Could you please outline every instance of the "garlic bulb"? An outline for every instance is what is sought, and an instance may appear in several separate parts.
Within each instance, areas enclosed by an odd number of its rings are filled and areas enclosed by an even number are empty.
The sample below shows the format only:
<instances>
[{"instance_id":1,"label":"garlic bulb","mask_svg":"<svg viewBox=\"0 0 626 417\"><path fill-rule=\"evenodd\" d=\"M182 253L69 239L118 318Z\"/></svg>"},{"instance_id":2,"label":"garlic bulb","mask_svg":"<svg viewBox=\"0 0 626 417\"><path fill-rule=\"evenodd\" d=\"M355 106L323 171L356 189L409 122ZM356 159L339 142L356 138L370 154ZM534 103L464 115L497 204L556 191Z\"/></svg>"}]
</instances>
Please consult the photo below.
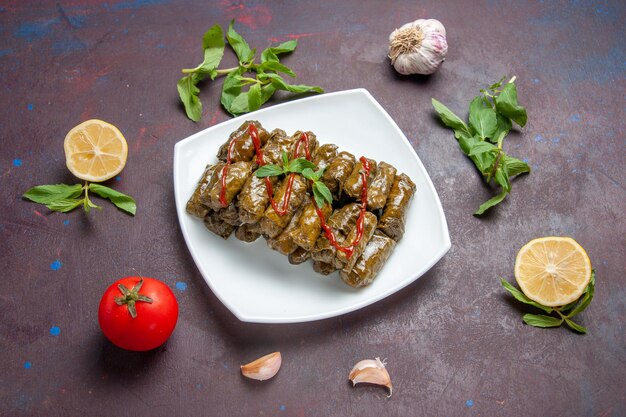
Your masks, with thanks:
<instances>
[{"instance_id":1,"label":"garlic bulb","mask_svg":"<svg viewBox=\"0 0 626 417\"><path fill-rule=\"evenodd\" d=\"M374 360L370 359L363 360L357 363L350 372L349 377L354 386L358 383L367 383L379 385L387 387L389 390L389 398L392 394L392 386L390 376L385 367L385 363L377 357Z\"/></svg>"},{"instance_id":2,"label":"garlic bulb","mask_svg":"<svg viewBox=\"0 0 626 417\"><path fill-rule=\"evenodd\" d=\"M389 57L394 68L400 73L405 75L412 74L433 74L445 59L447 51L446 31L443 25L438 20L432 19L419 19L415 21L404 25L400 28L395 30L390 34L389 41Z\"/></svg>"},{"instance_id":3,"label":"garlic bulb","mask_svg":"<svg viewBox=\"0 0 626 417\"><path fill-rule=\"evenodd\" d=\"M261 381L269 379L276 375L281 366L282 359L280 352L273 352L245 365L240 366L243 375L248 378Z\"/></svg>"}]
</instances>

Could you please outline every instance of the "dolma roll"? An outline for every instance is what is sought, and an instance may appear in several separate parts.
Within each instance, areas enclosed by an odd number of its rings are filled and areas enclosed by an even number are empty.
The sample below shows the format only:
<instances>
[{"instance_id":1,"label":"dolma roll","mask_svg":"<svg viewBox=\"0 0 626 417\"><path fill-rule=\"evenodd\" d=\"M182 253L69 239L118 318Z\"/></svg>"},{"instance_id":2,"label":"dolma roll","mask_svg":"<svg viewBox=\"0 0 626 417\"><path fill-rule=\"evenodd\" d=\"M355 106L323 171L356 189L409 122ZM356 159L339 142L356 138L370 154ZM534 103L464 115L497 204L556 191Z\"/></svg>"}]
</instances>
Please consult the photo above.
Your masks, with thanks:
<instances>
[{"instance_id":1,"label":"dolma roll","mask_svg":"<svg viewBox=\"0 0 626 417\"><path fill-rule=\"evenodd\" d=\"M368 210L375 210L382 209L385 205L389 193L397 171L395 167L383 161L381 161L377 166L376 174L373 179L367 190L367 206Z\"/></svg>"},{"instance_id":2,"label":"dolma roll","mask_svg":"<svg viewBox=\"0 0 626 417\"><path fill-rule=\"evenodd\" d=\"M289 223L297 210L303 203L307 196L307 180L300 175L294 174L285 177L278 188L275 190L273 198L279 210L285 210L284 214L276 212L273 206L269 205L260 221L261 229L264 234L270 238L275 237L282 232ZM291 185L291 192L288 196L286 207L283 207L284 197Z\"/></svg>"},{"instance_id":3,"label":"dolma roll","mask_svg":"<svg viewBox=\"0 0 626 417\"><path fill-rule=\"evenodd\" d=\"M231 235L235 228L235 226L226 223L221 220L216 212L210 211L204 219L204 224L206 228L221 237L227 239Z\"/></svg>"},{"instance_id":4,"label":"dolma roll","mask_svg":"<svg viewBox=\"0 0 626 417\"><path fill-rule=\"evenodd\" d=\"M406 215L410 200L415 192L416 186L406 174L398 174L395 178L387 199L383 212L377 227L388 236L397 242L402 238L405 230Z\"/></svg>"},{"instance_id":5,"label":"dolma roll","mask_svg":"<svg viewBox=\"0 0 626 417\"><path fill-rule=\"evenodd\" d=\"M251 161L256 154L255 146L249 132L249 125L252 123L257 128L260 145L263 146L267 141L269 136L268 132L264 129L258 121L245 121L237 130L230 134L229 138L219 149L217 155L218 159L223 162L227 162L229 146L231 149L231 162ZM230 147L232 141L235 141Z\"/></svg>"},{"instance_id":6,"label":"dolma roll","mask_svg":"<svg viewBox=\"0 0 626 417\"><path fill-rule=\"evenodd\" d=\"M270 196L267 189L267 182L265 178L260 178L253 174L248 177L248 178L237 198L239 202L239 214L241 222L253 224L259 222L265 212L270 201ZM277 177L268 177L273 187L277 184Z\"/></svg>"},{"instance_id":7,"label":"dolma roll","mask_svg":"<svg viewBox=\"0 0 626 417\"><path fill-rule=\"evenodd\" d=\"M304 207L302 215L299 220L297 227L293 228L290 232L292 238L295 243L306 251L312 250L318 238L322 232L321 225L321 220L317 212L315 202L311 201ZM324 221L329 217L332 211L332 206L329 204L325 204L319 211L324 215Z\"/></svg>"},{"instance_id":8,"label":"dolma roll","mask_svg":"<svg viewBox=\"0 0 626 417\"><path fill-rule=\"evenodd\" d=\"M376 229L377 219L376 215L368 211L364 212L363 232L361 238L354 247L351 255L349 257L344 251L337 251L337 260L342 264L347 271L351 270L354 265L355 264L370 240ZM344 242L344 246L352 245L358 234L356 225L348 234Z\"/></svg>"},{"instance_id":9,"label":"dolma roll","mask_svg":"<svg viewBox=\"0 0 626 417\"><path fill-rule=\"evenodd\" d=\"M322 181L329 189L335 198L336 200L341 195L343 186L352 172L355 162L355 157L351 154L347 152L340 152L337 156L331 159L322 177Z\"/></svg>"},{"instance_id":10,"label":"dolma roll","mask_svg":"<svg viewBox=\"0 0 626 417\"><path fill-rule=\"evenodd\" d=\"M395 241L379 231L376 231L368 243L360 257L351 270L347 271L344 269L339 273L344 282L353 287L360 287L368 285L373 281L389 257L395 246Z\"/></svg>"},{"instance_id":11,"label":"dolma roll","mask_svg":"<svg viewBox=\"0 0 626 417\"><path fill-rule=\"evenodd\" d=\"M296 265L303 263L309 259L310 257L310 252L307 251L300 247L297 247L293 252L289 254L288 259L291 264Z\"/></svg>"},{"instance_id":12,"label":"dolma roll","mask_svg":"<svg viewBox=\"0 0 626 417\"><path fill-rule=\"evenodd\" d=\"M223 169L218 171L217 181L212 188L210 194L210 207L215 210L218 210L228 206L239 193L250 175L252 174L252 168L253 162L246 162L242 161L234 163L227 167L224 196L225 204L222 204L221 198L222 188L222 177Z\"/></svg>"},{"instance_id":13,"label":"dolma roll","mask_svg":"<svg viewBox=\"0 0 626 417\"><path fill-rule=\"evenodd\" d=\"M208 213L210 209L207 204L208 196L212 187L217 179L216 172L216 168L223 166L223 164L207 165L207 166L193 194L186 204L186 211L193 216L200 218L204 218Z\"/></svg>"},{"instance_id":14,"label":"dolma roll","mask_svg":"<svg viewBox=\"0 0 626 417\"><path fill-rule=\"evenodd\" d=\"M332 263L328 263L321 261L314 261L313 263L313 267L314 271L319 273L323 275L328 275L336 271L337 269Z\"/></svg>"},{"instance_id":15,"label":"dolma roll","mask_svg":"<svg viewBox=\"0 0 626 417\"><path fill-rule=\"evenodd\" d=\"M347 195L358 200L360 200L363 183L363 179L361 173L364 172L364 168L363 163L359 160L357 160L350 175L344 184L344 190ZM369 174L367 178L367 185L371 184L376 174L377 168L376 160L367 159L370 169Z\"/></svg>"},{"instance_id":16,"label":"dolma roll","mask_svg":"<svg viewBox=\"0 0 626 417\"><path fill-rule=\"evenodd\" d=\"M326 144L318 146L316 150L312 162L318 169L327 167L330 162L333 158L337 156L337 145L331 144Z\"/></svg>"},{"instance_id":17,"label":"dolma roll","mask_svg":"<svg viewBox=\"0 0 626 417\"><path fill-rule=\"evenodd\" d=\"M313 132L307 131L308 132L296 131L292 136L293 140L291 150L289 153L289 159L304 158L308 159L312 159L312 157L315 153L318 146L318 142L316 136ZM306 137L306 140L304 140L303 133ZM309 158L306 158L308 154Z\"/></svg>"},{"instance_id":18,"label":"dolma roll","mask_svg":"<svg viewBox=\"0 0 626 417\"><path fill-rule=\"evenodd\" d=\"M296 212L285 229L277 236L273 238L269 238L267 241L269 247L283 254L284 255L288 255L295 251L298 247L294 241L292 237L290 232L298 226L299 220L303 213L303 209L304 205L302 205Z\"/></svg>"},{"instance_id":19,"label":"dolma roll","mask_svg":"<svg viewBox=\"0 0 626 417\"><path fill-rule=\"evenodd\" d=\"M215 211L218 217L224 222L231 225L236 226L242 225L239 216L238 205L236 200L235 200L226 207Z\"/></svg>"},{"instance_id":20,"label":"dolma roll","mask_svg":"<svg viewBox=\"0 0 626 417\"><path fill-rule=\"evenodd\" d=\"M282 151L290 153L294 139L292 136L288 136L285 131L278 129L274 129L270 134L269 138L266 144L262 149L264 161L267 164L276 164L282 166Z\"/></svg>"},{"instance_id":21,"label":"dolma roll","mask_svg":"<svg viewBox=\"0 0 626 417\"><path fill-rule=\"evenodd\" d=\"M240 240L248 243L253 242L258 239L261 235L260 229L258 228L258 224L248 224L244 223L237 227L235 231L235 237Z\"/></svg>"},{"instance_id":22,"label":"dolma roll","mask_svg":"<svg viewBox=\"0 0 626 417\"><path fill-rule=\"evenodd\" d=\"M345 240L350 231L356 228L356 223L361 209L359 204L351 203L334 211L328 219L327 224L334 234L337 244L343 246L347 246ZM311 258L315 261L319 261L336 265L336 249L326 237L325 233L321 233L314 247L311 251ZM337 267L338 268L344 265L339 264Z\"/></svg>"}]
</instances>

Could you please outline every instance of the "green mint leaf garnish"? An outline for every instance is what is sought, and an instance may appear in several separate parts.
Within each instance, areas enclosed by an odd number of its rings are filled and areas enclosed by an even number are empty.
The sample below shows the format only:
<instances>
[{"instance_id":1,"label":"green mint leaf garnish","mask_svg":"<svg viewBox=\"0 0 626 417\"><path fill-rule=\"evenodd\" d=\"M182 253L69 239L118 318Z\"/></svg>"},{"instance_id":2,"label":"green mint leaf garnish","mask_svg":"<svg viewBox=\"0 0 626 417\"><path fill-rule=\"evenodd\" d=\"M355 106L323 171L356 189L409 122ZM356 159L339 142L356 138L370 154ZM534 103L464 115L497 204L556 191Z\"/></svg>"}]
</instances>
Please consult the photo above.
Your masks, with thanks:
<instances>
[{"instance_id":1,"label":"green mint leaf garnish","mask_svg":"<svg viewBox=\"0 0 626 417\"><path fill-rule=\"evenodd\" d=\"M579 304L566 316L569 318L571 318L585 310L592 300L594 295L595 289L595 270L592 271L591 279L584 292Z\"/></svg>"},{"instance_id":2,"label":"green mint leaf garnish","mask_svg":"<svg viewBox=\"0 0 626 417\"><path fill-rule=\"evenodd\" d=\"M479 209L473 214L478 215L482 215L485 211L494 206L502 202L508 193L505 189L501 193L494 197L488 200L479 206Z\"/></svg>"},{"instance_id":3,"label":"green mint leaf garnish","mask_svg":"<svg viewBox=\"0 0 626 417\"><path fill-rule=\"evenodd\" d=\"M467 125L455 114L447 107L440 102L433 98L432 101L432 105L439 115L442 121L446 126L459 131L468 136L466 137L471 137L472 135Z\"/></svg>"},{"instance_id":4,"label":"green mint leaf garnish","mask_svg":"<svg viewBox=\"0 0 626 417\"><path fill-rule=\"evenodd\" d=\"M315 173L312 168L306 168L301 171L302 176L309 180L313 181L317 180Z\"/></svg>"},{"instance_id":5,"label":"green mint leaf garnish","mask_svg":"<svg viewBox=\"0 0 626 417\"><path fill-rule=\"evenodd\" d=\"M283 73L292 77L296 77L296 74L288 67L274 60L270 60L262 63L259 67L259 70L264 71L271 70L269 71L279 72Z\"/></svg>"},{"instance_id":6,"label":"green mint leaf garnish","mask_svg":"<svg viewBox=\"0 0 626 417\"><path fill-rule=\"evenodd\" d=\"M200 120L202 115L202 104L199 99L199 93L200 91L196 85L204 78L203 74L194 73L183 77L177 82L177 89L181 100L185 108L188 118L196 122Z\"/></svg>"},{"instance_id":7,"label":"green mint leaf garnish","mask_svg":"<svg viewBox=\"0 0 626 417\"><path fill-rule=\"evenodd\" d=\"M587 333L587 329L584 327L579 325L571 320L567 318L564 318L564 320L569 327L578 332L583 334Z\"/></svg>"},{"instance_id":8,"label":"green mint leaf garnish","mask_svg":"<svg viewBox=\"0 0 626 417\"><path fill-rule=\"evenodd\" d=\"M501 283L504 288L510 293L514 296L514 298L521 302L526 304L531 305L544 311L547 313L551 313L553 310L553 308L544 306L530 299L522 292L513 286L505 280L501 278Z\"/></svg>"},{"instance_id":9,"label":"green mint leaf garnish","mask_svg":"<svg viewBox=\"0 0 626 417\"><path fill-rule=\"evenodd\" d=\"M288 165L288 170L289 172L300 173L305 169L309 169L311 170L315 168L315 165L310 161L304 158L297 158L297 159L290 161Z\"/></svg>"},{"instance_id":10,"label":"green mint leaf garnish","mask_svg":"<svg viewBox=\"0 0 626 417\"><path fill-rule=\"evenodd\" d=\"M527 114L525 108L518 104L518 100L516 87L514 83L508 83L503 88L500 94L494 98L496 109L499 113L517 123L520 127L524 127L527 121Z\"/></svg>"},{"instance_id":11,"label":"green mint leaf garnish","mask_svg":"<svg viewBox=\"0 0 626 417\"><path fill-rule=\"evenodd\" d=\"M231 19L226 36L229 44L235 52L239 60L240 64L245 64L252 59L254 55L254 51L250 48L248 44L242 36L235 31L233 27L235 21Z\"/></svg>"},{"instance_id":12,"label":"green mint leaf garnish","mask_svg":"<svg viewBox=\"0 0 626 417\"><path fill-rule=\"evenodd\" d=\"M44 204L49 204L57 201L74 199L81 195L82 191L82 186L78 184L73 185L59 184L53 185L42 185L33 187L23 194L23 197L37 203Z\"/></svg>"},{"instance_id":13,"label":"green mint leaf garnish","mask_svg":"<svg viewBox=\"0 0 626 417\"><path fill-rule=\"evenodd\" d=\"M331 192L323 182L319 181L314 181L312 188L314 195L315 200L318 207L323 207L325 203L332 204L333 197Z\"/></svg>"},{"instance_id":14,"label":"green mint leaf garnish","mask_svg":"<svg viewBox=\"0 0 626 417\"><path fill-rule=\"evenodd\" d=\"M261 62L264 63L270 61L279 61L278 55L281 54L293 52L297 46L297 40L294 39L280 44L276 46L266 48L262 53L261 58Z\"/></svg>"},{"instance_id":15,"label":"green mint leaf garnish","mask_svg":"<svg viewBox=\"0 0 626 417\"><path fill-rule=\"evenodd\" d=\"M266 165L264 165L259 168L255 173L256 176L260 178L275 176L281 175L285 173L284 169L279 166L270 164Z\"/></svg>"},{"instance_id":16,"label":"green mint leaf garnish","mask_svg":"<svg viewBox=\"0 0 626 417\"><path fill-rule=\"evenodd\" d=\"M474 132L483 140L488 137L492 137L495 132L497 127L496 112L490 107L486 107L481 97L475 97L470 104L469 121Z\"/></svg>"},{"instance_id":17,"label":"green mint leaf garnish","mask_svg":"<svg viewBox=\"0 0 626 417\"><path fill-rule=\"evenodd\" d=\"M84 199L59 199L61 200L56 200L46 204L46 207L52 211L63 212L68 212L74 209L80 205L84 203Z\"/></svg>"},{"instance_id":18,"label":"green mint leaf garnish","mask_svg":"<svg viewBox=\"0 0 626 417\"><path fill-rule=\"evenodd\" d=\"M108 187L99 184L91 183L89 186L89 190L103 198L109 199L115 206L124 211L134 216L136 213L136 204L135 200L131 197Z\"/></svg>"}]
</instances>

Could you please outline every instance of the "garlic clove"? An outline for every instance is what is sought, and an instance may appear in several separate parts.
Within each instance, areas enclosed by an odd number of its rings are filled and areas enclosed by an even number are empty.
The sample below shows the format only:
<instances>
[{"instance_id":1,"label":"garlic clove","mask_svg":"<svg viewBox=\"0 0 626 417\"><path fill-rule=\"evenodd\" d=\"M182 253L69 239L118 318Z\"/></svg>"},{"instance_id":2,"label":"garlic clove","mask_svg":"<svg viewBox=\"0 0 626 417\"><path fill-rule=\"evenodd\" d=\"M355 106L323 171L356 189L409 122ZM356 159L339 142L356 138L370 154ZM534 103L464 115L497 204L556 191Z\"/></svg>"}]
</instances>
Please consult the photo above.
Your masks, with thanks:
<instances>
[{"instance_id":1,"label":"garlic clove","mask_svg":"<svg viewBox=\"0 0 626 417\"><path fill-rule=\"evenodd\" d=\"M280 352L274 352L247 364L240 366L242 375L248 378L261 381L269 379L276 375L281 366L282 360Z\"/></svg>"},{"instance_id":2,"label":"garlic clove","mask_svg":"<svg viewBox=\"0 0 626 417\"><path fill-rule=\"evenodd\" d=\"M378 358L363 360L357 363L350 372L349 377L354 386L358 383L367 383L379 385L387 387L389 390L389 398L392 394L392 386L390 377L385 367L385 363Z\"/></svg>"}]
</instances>

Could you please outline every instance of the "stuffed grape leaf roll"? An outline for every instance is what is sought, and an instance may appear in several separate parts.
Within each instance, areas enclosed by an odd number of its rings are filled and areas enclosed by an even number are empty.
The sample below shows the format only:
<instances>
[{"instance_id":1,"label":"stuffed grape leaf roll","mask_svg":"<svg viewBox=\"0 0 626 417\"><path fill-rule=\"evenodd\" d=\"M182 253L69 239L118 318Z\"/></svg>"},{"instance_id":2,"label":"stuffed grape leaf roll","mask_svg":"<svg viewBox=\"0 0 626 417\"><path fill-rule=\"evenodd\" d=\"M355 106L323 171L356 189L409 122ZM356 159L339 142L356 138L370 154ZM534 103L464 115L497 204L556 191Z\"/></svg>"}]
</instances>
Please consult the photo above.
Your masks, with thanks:
<instances>
[{"instance_id":1,"label":"stuffed grape leaf roll","mask_svg":"<svg viewBox=\"0 0 626 417\"><path fill-rule=\"evenodd\" d=\"M343 186L352 172L355 162L355 157L351 154L347 152L340 152L337 156L331 159L322 177L322 181L329 189L336 200L342 195Z\"/></svg>"},{"instance_id":2,"label":"stuffed grape leaf roll","mask_svg":"<svg viewBox=\"0 0 626 417\"><path fill-rule=\"evenodd\" d=\"M373 179L367 190L367 208L370 210L378 210L384 207L389 193L394 181L395 176L397 171L395 167L383 161L381 161L377 166L376 174Z\"/></svg>"},{"instance_id":3,"label":"stuffed grape leaf roll","mask_svg":"<svg viewBox=\"0 0 626 417\"><path fill-rule=\"evenodd\" d=\"M231 150L231 162L251 161L256 154L256 151L254 143L249 131L249 125L252 123L257 128L260 145L263 146L267 141L269 136L268 132L264 129L258 121L245 121L238 129L230 134L229 138L219 149L217 155L218 159L223 162L227 162L229 147Z\"/></svg>"},{"instance_id":4,"label":"stuffed grape leaf roll","mask_svg":"<svg viewBox=\"0 0 626 417\"><path fill-rule=\"evenodd\" d=\"M397 242L402 238L405 230L406 215L409 203L416 190L416 186L406 174L398 174L395 178L388 196L382 215L379 220L378 227L383 232Z\"/></svg>"},{"instance_id":5,"label":"stuffed grape leaf roll","mask_svg":"<svg viewBox=\"0 0 626 417\"><path fill-rule=\"evenodd\" d=\"M218 177L216 182L212 188L210 194L210 205L212 209L217 210L228 206L239 193L243 187L248 178L252 173L253 162L246 162L243 161L234 163L227 167L224 194L224 204L222 204L222 179L223 169L218 171Z\"/></svg>"},{"instance_id":6,"label":"stuffed grape leaf roll","mask_svg":"<svg viewBox=\"0 0 626 417\"><path fill-rule=\"evenodd\" d=\"M364 172L364 167L362 162L359 159L354 165L352 172L344 184L344 190L347 195L358 200L360 200L363 183L363 177L360 173ZM376 174L377 168L376 161L367 158L370 170L367 179L367 185L371 184Z\"/></svg>"},{"instance_id":7,"label":"stuffed grape leaf roll","mask_svg":"<svg viewBox=\"0 0 626 417\"><path fill-rule=\"evenodd\" d=\"M190 214L199 218L204 218L208 213L210 209L209 207L210 203L210 193L211 189L217 180L217 170L222 168L223 164L219 163L212 165L207 165L205 170L193 194L186 204L186 211Z\"/></svg>"},{"instance_id":8,"label":"stuffed grape leaf roll","mask_svg":"<svg viewBox=\"0 0 626 417\"><path fill-rule=\"evenodd\" d=\"M291 174L283 179L279 187L275 190L273 198L279 210L284 210L284 213L277 212L272 205L269 205L260 221L261 229L265 235L271 238L276 236L282 232L289 223L297 210L303 203L307 196L307 180L299 174ZM284 207L285 199L285 194L287 194L288 203ZM290 195L288 192L290 186Z\"/></svg>"},{"instance_id":9,"label":"stuffed grape leaf roll","mask_svg":"<svg viewBox=\"0 0 626 417\"><path fill-rule=\"evenodd\" d=\"M360 287L368 285L373 281L389 257L395 246L395 241L387 236L383 233L377 230L369 241L360 257L354 265L351 270L347 271L344 269L339 273L344 282L353 287Z\"/></svg>"}]
</instances>

